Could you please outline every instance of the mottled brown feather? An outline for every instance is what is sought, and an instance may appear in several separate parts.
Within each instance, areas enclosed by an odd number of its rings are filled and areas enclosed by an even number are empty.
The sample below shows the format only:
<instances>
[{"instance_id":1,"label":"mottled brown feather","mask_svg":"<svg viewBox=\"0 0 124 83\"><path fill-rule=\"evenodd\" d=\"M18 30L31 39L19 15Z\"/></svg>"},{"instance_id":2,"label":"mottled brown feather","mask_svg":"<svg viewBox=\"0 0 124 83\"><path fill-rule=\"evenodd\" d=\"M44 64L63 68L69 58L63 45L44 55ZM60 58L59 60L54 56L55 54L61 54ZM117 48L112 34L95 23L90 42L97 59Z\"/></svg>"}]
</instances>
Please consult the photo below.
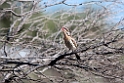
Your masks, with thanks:
<instances>
[{"instance_id":1,"label":"mottled brown feather","mask_svg":"<svg viewBox=\"0 0 124 83\"><path fill-rule=\"evenodd\" d=\"M68 36L67 32L69 33L71 32L67 31L69 30L63 27L62 28L62 32L63 30L65 44L68 49L69 47L69 50L73 50L72 51L77 48L77 44L74 38L72 38L70 34ZM80 57L76 52L75 55L77 59L77 60L81 60Z\"/></svg>"}]
</instances>

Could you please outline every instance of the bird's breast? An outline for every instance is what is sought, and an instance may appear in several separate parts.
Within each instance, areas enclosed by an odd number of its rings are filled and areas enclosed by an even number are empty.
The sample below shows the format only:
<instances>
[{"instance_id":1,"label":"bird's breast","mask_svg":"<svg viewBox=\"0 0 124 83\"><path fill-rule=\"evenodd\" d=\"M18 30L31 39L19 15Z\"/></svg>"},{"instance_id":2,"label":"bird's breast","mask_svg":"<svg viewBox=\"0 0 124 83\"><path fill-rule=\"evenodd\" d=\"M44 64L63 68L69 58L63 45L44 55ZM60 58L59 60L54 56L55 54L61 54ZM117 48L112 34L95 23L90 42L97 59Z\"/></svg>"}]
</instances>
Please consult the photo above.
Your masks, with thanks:
<instances>
[{"instance_id":1,"label":"bird's breast","mask_svg":"<svg viewBox=\"0 0 124 83\"><path fill-rule=\"evenodd\" d=\"M69 38L65 37L64 39L66 47L68 47L70 50L75 49L76 49L76 47L72 40L70 39L72 38Z\"/></svg>"}]
</instances>

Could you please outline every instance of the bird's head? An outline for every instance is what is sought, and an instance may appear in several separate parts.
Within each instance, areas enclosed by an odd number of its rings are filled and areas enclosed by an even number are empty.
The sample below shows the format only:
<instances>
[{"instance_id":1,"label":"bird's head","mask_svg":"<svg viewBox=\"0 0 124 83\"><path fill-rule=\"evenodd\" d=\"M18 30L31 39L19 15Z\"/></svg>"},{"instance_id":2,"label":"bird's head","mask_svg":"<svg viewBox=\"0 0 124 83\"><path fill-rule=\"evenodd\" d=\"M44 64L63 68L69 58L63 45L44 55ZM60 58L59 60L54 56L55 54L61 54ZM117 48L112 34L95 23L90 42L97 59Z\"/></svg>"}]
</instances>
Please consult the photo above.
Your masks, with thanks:
<instances>
[{"instance_id":1,"label":"bird's head","mask_svg":"<svg viewBox=\"0 0 124 83\"><path fill-rule=\"evenodd\" d=\"M64 27L62 27L61 30L63 31L64 35L66 35L70 36L71 35L68 29Z\"/></svg>"}]
</instances>

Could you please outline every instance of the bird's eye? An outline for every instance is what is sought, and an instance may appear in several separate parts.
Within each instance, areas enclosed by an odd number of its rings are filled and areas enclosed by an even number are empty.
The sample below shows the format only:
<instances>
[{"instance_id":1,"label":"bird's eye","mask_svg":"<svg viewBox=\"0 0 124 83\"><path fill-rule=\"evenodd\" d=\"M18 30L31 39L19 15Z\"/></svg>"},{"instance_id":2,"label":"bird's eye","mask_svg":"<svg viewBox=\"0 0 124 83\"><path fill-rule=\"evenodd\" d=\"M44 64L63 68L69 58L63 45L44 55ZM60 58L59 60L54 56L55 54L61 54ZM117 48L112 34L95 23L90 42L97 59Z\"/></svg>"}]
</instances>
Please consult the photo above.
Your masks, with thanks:
<instances>
[{"instance_id":1,"label":"bird's eye","mask_svg":"<svg viewBox=\"0 0 124 83\"><path fill-rule=\"evenodd\" d=\"M69 37L71 35L70 32L66 32Z\"/></svg>"}]
</instances>

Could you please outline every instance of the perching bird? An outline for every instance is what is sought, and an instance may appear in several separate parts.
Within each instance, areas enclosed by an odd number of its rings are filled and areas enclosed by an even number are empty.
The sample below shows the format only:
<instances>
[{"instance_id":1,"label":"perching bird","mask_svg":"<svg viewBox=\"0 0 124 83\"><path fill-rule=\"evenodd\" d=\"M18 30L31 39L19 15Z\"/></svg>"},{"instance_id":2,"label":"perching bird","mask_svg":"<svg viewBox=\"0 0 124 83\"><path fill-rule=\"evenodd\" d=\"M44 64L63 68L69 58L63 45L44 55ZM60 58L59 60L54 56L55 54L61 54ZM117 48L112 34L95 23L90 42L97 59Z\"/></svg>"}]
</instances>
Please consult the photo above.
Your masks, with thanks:
<instances>
[{"instance_id":1,"label":"perching bird","mask_svg":"<svg viewBox=\"0 0 124 83\"><path fill-rule=\"evenodd\" d=\"M68 29L64 27L62 27L62 32L63 30L65 44L68 49L73 51L74 50L77 48L77 44L74 38L72 37L71 36L71 35ZM79 55L76 53L75 54L75 55L77 59L77 60L81 60Z\"/></svg>"}]
</instances>

